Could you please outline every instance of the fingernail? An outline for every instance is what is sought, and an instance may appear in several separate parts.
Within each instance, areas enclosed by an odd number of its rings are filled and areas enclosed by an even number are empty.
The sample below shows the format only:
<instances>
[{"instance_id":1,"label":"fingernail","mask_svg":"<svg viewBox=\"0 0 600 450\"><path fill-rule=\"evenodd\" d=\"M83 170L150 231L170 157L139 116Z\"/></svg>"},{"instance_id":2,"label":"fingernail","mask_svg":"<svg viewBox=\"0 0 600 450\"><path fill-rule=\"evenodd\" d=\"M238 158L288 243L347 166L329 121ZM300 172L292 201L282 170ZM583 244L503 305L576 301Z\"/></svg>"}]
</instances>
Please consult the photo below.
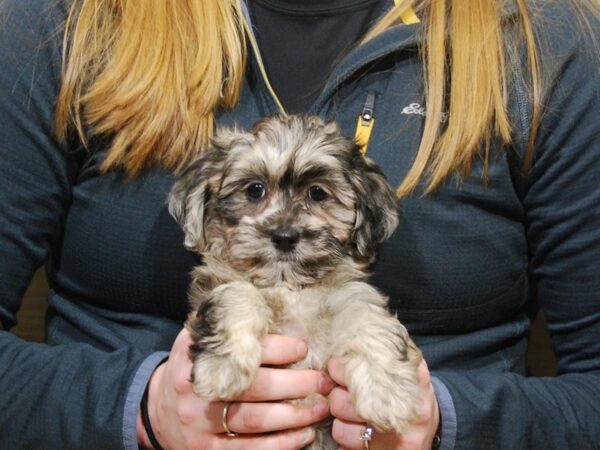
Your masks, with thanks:
<instances>
[{"instance_id":1,"label":"fingernail","mask_svg":"<svg viewBox=\"0 0 600 450\"><path fill-rule=\"evenodd\" d=\"M333 381L327 375L323 374L319 382L319 392L322 393L328 393L333 389L334 385Z\"/></svg>"},{"instance_id":2,"label":"fingernail","mask_svg":"<svg viewBox=\"0 0 600 450\"><path fill-rule=\"evenodd\" d=\"M297 353L298 357L304 357L306 354L308 349L306 343L302 341L303 342L298 343L297 348Z\"/></svg>"},{"instance_id":3,"label":"fingernail","mask_svg":"<svg viewBox=\"0 0 600 450\"><path fill-rule=\"evenodd\" d=\"M316 415L321 416L326 415L329 411L329 406L328 402L324 400L319 401L313 405L313 410Z\"/></svg>"},{"instance_id":4,"label":"fingernail","mask_svg":"<svg viewBox=\"0 0 600 450\"><path fill-rule=\"evenodd\" d=\"M315 436L315 432L313 428L306 428L302 434L302 443L305 445L310 443L314 440Z\"/></svg>"}]
</instances>

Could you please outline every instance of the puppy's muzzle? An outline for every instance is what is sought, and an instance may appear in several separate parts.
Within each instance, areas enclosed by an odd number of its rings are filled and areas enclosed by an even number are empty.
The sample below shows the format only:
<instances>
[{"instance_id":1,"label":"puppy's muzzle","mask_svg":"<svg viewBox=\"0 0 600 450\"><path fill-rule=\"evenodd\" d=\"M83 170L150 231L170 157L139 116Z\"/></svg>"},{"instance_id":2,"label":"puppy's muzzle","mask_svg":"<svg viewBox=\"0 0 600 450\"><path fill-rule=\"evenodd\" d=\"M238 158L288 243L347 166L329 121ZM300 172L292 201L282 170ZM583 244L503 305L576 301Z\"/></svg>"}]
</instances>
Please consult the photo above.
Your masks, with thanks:
<instances>
[{"instance_id":1,"label":"puppy's muzzle","mask_svg":"<svg viewBox=\"0 0 600 450\"><path fill-rule=\"evenodd\" d=\"M271 240L276 248L277 249L283 252L288 252L294 249L294 248L300 239L300 235L298 231L290 227L284 226L286 227L280 227L274 230L271 234Z\"/></svg>"}]
</instances>

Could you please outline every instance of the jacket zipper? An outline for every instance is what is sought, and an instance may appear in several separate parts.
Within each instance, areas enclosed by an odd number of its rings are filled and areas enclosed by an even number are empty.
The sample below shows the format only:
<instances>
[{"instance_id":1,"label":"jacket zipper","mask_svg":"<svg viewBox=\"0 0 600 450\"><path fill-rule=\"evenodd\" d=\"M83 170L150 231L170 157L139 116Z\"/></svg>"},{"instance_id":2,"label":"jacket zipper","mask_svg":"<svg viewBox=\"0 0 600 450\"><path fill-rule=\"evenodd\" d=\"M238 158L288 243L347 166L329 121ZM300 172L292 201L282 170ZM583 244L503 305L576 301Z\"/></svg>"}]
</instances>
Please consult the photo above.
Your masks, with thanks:
<instances>
[{"instance_id":1,"label":"jacket zipper","mask_svg":"<svg viewBox=\"0 0 600 450\"><path fill-rule=\"evenodd\" d=\"M358 118L355 134L355 140L363 157L367 152L372 130L375 122L374 109L376 96L374 92L369 92L361 113Z\"/></svg>"},{"instance_id":2,"label":"jacket zipper","mask_svg":"<svg viewBox=\"0 0 600 450\"><path fill-rule=\"evenodd\" d=\"M260 71L266 86L281 113L287 115L286 111L270 83L254 34L250 27L247 19L244 14L243 19L243 25L250 42L250 44L255 54ZM371 102L371 109L370 118L359 120L357 127L356 136L358 140L359 128L363 131L359 132L363 140L363 134L366 138L364 146L361 146L361 151L363 155L366 153L371 131L374 121L372 117L372 108L374 104L375 94L369 92L365 109ZM400 13L400 17L403 23L407 25L411 24L420 23L419 19L410 7ZM363 110L362 116L369 117L369 113ZM398 4L398 0L394 0L394 3ZM369 98L372 94L372 99Z\"/></svg>"},{"instance_id":3,"label":"jacket zipper","mask_svg":"<svg viewBox=\"0 0 600 450\"><path fill-rule=\"evenodd\" d=\"M410 36L406 36L401 40L394 43L389 43L380 48L375 47L372 53L362 60L347 67L341 64L342 69L337 68L324 87L321 93L310 110L312 114L321 111L330 95L337 89L358 70L392 52L407 45L416 45L418 36L414 33ZM420 19L411 7L399 12L399 17L402 24L406 26L412 26L420 23ZM398 0L394 0L394 3L398 4ZM371 43L366 44L371 46Z\"/></svg>"}]
</instances>

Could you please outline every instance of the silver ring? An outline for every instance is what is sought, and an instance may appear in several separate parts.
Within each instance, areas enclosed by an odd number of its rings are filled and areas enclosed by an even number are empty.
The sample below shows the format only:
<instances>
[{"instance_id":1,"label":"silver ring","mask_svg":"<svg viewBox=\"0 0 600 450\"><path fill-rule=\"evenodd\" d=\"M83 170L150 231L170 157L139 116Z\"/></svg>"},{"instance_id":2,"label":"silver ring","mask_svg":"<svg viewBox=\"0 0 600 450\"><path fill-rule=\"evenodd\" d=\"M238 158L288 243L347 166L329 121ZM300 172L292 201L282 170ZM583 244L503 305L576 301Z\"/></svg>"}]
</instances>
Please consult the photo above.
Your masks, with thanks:
<instances>
[{"instance_id":1,"label":"silver ring","mask_svg":"<svg viewBox=\"0 0 600 450\"><path fill-rule=\"evenodd\" d=\"M231 431L228 426L227 421L228 412L230 405L231 407L232 402L228 402L230 403L226 403L223 409L222 416L222 425L224 429L227 436L230 437L235 437L239 434Z\"/></svg>"},{"instance_id":2,"label":"silver ring","mask_svg":"<svg viewBox=\"0 0 600 450\"><path fill-rule=\"evenodd\" d=\"M365 450L369 450L369 446L371 439L372 441L374 429L370 425L366 425L361 431L360 438L360 440L362 440L364 445L363 449Z\"/></svg>"}]
</instances>

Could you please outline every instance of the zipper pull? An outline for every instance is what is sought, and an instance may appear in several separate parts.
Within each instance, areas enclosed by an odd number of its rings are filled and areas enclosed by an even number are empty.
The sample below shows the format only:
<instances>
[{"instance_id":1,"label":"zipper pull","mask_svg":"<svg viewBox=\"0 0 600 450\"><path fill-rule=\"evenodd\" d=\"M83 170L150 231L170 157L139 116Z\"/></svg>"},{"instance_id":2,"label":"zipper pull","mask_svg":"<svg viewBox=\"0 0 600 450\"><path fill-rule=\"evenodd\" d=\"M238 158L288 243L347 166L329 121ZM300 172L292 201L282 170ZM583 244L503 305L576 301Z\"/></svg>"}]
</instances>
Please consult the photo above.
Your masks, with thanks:
<instances>
[{"instance_id":1,"label":"zipper pull","mask_svg":"<svg viewBox=\"0 0 600 450\"><path fill-rule=\"evenodd\" d=\"M375 120L374 114L375 94L374 92L369 92L361 114L359 115L355 133L355 140L363 156L366 154L371 134Z\"/></svg>"},{"instance_id":2,"label":"zipper pull","mask_svg":"<svg viewBox=\"0 0 600 450\"><path fill-rule=\"evenodd\" d=\"M420 20L412 8L412 7L408 6L408 7L400 12L400 17L404 25L411 25L415 24L420 23ZM400 0L394 0L394 4L398 4Z\"/></svg>"}]
</instances>

